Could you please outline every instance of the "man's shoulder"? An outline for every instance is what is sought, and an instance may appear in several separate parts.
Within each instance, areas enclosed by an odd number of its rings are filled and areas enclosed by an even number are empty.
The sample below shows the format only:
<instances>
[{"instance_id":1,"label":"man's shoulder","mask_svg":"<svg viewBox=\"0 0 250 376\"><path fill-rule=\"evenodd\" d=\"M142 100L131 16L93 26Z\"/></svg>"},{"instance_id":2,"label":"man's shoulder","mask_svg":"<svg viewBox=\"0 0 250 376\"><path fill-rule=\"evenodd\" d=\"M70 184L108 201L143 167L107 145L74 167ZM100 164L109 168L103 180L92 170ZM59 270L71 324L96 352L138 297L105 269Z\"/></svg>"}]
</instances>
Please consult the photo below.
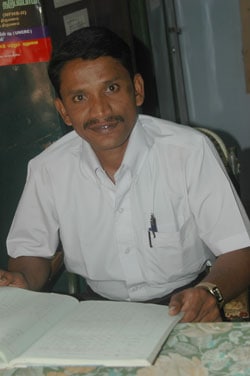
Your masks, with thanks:
<instances>
[{"instance_id":1,"label":"man's shoulder","mask_svg":"<svg viewBox=\"0 0 250 376\"><path fill-rule=\"evenodd\" d=\"M192 146L199 145L202 138L204 138L203 134L194 128L186 125L180 124L167 120L146 115L139 115L139 121L146 133L152 137L160 142L171 144Z\"/></svg>"},{"instance_id":2,"label":"man's shoulder","mask_svg":"<svg viewBox=\"0 0 250 376\"><path fill-rule=\"evenodd\" d=\"M31 160L30 163L34 167L38 167L44 165L50 165L60 161L60 165L64 161L71 158L74 155L78 154L80 148L82 144L82 139L74 132L76 131L71 131L54 142L50 145L43 151Z\"/></svg>"}]
</instances>

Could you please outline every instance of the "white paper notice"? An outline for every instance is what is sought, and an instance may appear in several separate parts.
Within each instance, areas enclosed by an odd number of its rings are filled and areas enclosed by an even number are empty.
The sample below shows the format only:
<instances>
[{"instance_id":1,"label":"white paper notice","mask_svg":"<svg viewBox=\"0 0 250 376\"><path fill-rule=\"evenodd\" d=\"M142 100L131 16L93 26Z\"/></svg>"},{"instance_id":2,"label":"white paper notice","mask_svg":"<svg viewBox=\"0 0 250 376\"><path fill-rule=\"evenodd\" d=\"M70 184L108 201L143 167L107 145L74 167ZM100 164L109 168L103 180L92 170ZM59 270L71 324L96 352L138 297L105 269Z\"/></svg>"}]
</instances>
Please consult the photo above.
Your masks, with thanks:
<instances>
[{"instance_id":1,"label":"white paper notice","mask_svg":"<svg viewBox=\"0 0 250 376\"><path fill-rule=\"evenodd\" d=\"M85 8L66 15L64 17L63 16L66 35L68 35L77 30L81 29L81 28L89 26L89 20L87 8Z\"/></svg>"},{"instance_id":2,"label":"white paper notice","mask_svg":"<svg viewBox=\"0 0 250 376\"><path fill-rule=\"evenodd\" d=\"M56 8L64 6L80 1L81 0L54 0L54 7Z\"/></svg>"}]
</instances>

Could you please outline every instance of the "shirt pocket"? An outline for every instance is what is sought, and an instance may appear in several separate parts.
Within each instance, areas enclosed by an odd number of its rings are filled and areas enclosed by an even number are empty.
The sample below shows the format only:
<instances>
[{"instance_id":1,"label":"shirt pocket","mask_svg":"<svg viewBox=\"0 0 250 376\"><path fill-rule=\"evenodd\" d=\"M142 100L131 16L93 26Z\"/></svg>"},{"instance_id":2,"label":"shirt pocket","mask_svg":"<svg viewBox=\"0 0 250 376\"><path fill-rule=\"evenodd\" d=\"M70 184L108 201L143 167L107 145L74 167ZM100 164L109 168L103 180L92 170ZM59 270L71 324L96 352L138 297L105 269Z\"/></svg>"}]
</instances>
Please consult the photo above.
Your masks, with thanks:
<instances>
[{"instance_id":1,"label":"shirt pocket","mask_svg":"<svg viewBox=\"0 0 250 376\"><path fill-rule=\"evenodd\" d=\"M172 282L194 273L197 272L204 261L204 245L198 235L195 223L192 218L189 218L181 227L179 231L167 232L155 232L155 238L151 232L151 241L152 247L149 246L149 238L147 242L146 262L148 273L148 277L153 281L160 283Z\"/></svg>"},{"instance_id":2,"label":"shirt pocket","mask_svg":"<svg viewBox=\"0 0 250 376\"><path fill-rule=\"evenodd\" d=\"M151 234L152 247L160 248L173 247L171 246L177 247L181 249L191 246L196 243L197 239L200 240L196 225L192 217L191 217L183 223L178 231L156 232L154 237L152 233Z\"/></svg>"},{"instance_id":3,"label":"shirt pocket","mask_svg":"<svg viewBox=\"0 0 250 376\"><path fill-rule=\"evenodd\" d=\"M155 238L152 232L150 234L152 247L150 248L162 248L175 247L180 248L181 244L181 239L180 232L171 232L166 233L160 232L155 232Z\"/></svg>"}]
</instances>

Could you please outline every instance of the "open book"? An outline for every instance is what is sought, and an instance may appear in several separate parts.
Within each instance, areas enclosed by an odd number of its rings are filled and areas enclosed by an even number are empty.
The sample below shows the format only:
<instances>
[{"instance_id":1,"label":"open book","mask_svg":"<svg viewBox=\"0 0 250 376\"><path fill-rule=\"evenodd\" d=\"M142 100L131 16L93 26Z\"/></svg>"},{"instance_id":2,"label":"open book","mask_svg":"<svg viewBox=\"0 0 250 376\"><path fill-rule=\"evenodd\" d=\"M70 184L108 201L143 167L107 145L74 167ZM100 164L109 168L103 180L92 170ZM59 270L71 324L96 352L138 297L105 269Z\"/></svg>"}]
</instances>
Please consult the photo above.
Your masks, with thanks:
<instances>
[{"instance_id":1,"label":"open book","mask_svg":"<svg viewBox=\"0 0 250 376\"><path fill-rule=\"evenodd\" d=\"M12 287L0 287L0 368L12 368L20 366L57 365L82 365L127 366L147 366L153 362L170 332L182 316L169 316L168 307L152 304L106 301L79 301L73 297L51 293L40 293Z\"/></svg>"}]
</instances>

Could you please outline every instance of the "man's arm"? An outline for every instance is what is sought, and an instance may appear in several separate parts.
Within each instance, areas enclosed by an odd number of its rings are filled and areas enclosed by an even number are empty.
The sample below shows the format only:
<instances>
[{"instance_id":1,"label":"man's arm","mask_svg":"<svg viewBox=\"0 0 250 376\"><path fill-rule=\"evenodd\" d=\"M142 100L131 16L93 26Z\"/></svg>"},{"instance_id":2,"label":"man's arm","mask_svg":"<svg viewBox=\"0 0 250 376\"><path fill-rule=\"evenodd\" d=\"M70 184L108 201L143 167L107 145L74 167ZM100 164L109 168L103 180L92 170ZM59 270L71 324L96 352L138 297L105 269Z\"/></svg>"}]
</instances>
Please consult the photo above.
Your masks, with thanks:
<instances>
[{"instance_id":1,"label":"man's arm","mask_svg":"<svg viewBox=\"0 0 250 376\"><path fill-rule=\"evenodd\" d=\"M23 256L16 258L10 258L8 265L8 271L0 270L0 286L8 286L19 287L37 291L41 290L47 281L50 274L51 262L49 259L38 257Z\"/></svg>"},{"instance_id":2,"label":"man's arm","mask_svg":"<svg viewBox=\"0 0 250 376\"><path fill-rule=\"evenodd\" d=\"M227 302L237 296L243 291L250 285L250 247L247 248L230 252L219 256L211 269L209 274L204 279L204 281L215 283L222 291L225 302Z\"/></svg>"},{"instance_id":3,"label":"man's arm","mask_svg":"<svg viewBox=\"0 0 250 376\"><path fill-rule=\"evenodd\" d=\"M225 302L227 302L234 298L247 288L250 284L250 247L230 252L219 256L212 267L209 273L202 282L210 282L218 286L224 298ZM220 320L220 312L215 297L202 287L197 287L184 290L172 296L169 306L171 314L176 314L180 311L185 312L182 322L195 322L218 321Z\"/></svg>"}]
</instances>

